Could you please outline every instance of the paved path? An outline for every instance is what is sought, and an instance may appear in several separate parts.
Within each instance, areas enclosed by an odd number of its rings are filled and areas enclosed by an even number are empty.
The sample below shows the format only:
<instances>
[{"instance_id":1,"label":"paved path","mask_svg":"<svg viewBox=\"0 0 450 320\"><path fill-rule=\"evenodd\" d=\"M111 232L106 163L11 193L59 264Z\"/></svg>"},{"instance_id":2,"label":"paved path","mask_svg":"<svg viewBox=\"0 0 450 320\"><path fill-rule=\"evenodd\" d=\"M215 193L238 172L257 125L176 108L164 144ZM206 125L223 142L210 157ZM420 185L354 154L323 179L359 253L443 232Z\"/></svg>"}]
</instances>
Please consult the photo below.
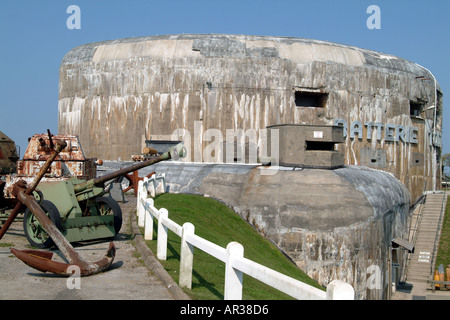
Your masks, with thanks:
<instances>
[{"instance_id":1,"label":"paved path","mask_svg":"<svg viewBox=\"0 0 450 320\"><path fill-rule=\"evenodd\" d=\"M121 230L114 240L117 250L115 259L110 269L103 273L81 278L80 289L69 289L67 284L71 285L75 283L72 279L38 271L27 266L10 252L10 248L24 249L30 248L23 232L22 221L15 221L0 242L0 300L20 299L20 300L43 299L49 300L54 299L88 300L93 299L124 300L169 300L186 298L176 285L170 283L171 279L164 276L164 272L152 256L151 251L145 251L146 248L137 249L137 244L142 237L132 232L131 214L135 212L136 204L136 198L127 196L127 201L121 204L124 222ZM95 241L74 245L75 249L86 261L97 261L103 257L108 247L109 241ZM62 261L57 255L54 259ZM58 254L59 250L53 251Z\"/></svg>"}]
</instances>

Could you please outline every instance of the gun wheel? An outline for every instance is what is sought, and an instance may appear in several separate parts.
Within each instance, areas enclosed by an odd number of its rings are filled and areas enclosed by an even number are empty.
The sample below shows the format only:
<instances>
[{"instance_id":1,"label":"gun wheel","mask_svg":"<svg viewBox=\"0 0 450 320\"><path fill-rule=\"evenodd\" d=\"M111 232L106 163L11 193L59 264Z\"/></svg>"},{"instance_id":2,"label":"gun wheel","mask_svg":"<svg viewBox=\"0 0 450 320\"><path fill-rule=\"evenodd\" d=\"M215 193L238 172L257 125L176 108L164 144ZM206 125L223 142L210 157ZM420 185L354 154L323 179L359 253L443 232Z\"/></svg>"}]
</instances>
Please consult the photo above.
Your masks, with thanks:
<instances>
[{"instance_id":1,"label":"gun wheel","mask_svg":"<svg viewBox=\"0 0 450 320\"><path fill-rule=\"evenodd\" d=\"M116 236L119 232L121 228L122 224L122 212L120 207L116 201L113 198L109 197L99 197L95 199L97 200L96 201L100 216L101 215L114 215L114 227Z\"/></svg>"},{"instance_id":2,"label":"gun wheel","mask_svg":"<svg viewBox=\"0 0 450 320\"><path fill-rule=\"evenodd\" d=\"M27 207L24 214L23 226L26 237L29 243L34 247L41 248L41 249L48 248L54 245L54 243L50 236L47 233L38 220ZM62 230L62 224L60 215L58 210L55 205L51 202L47 200L43 200L40 204L43 210L59 230Z\"/></svg>"}]
</instances>

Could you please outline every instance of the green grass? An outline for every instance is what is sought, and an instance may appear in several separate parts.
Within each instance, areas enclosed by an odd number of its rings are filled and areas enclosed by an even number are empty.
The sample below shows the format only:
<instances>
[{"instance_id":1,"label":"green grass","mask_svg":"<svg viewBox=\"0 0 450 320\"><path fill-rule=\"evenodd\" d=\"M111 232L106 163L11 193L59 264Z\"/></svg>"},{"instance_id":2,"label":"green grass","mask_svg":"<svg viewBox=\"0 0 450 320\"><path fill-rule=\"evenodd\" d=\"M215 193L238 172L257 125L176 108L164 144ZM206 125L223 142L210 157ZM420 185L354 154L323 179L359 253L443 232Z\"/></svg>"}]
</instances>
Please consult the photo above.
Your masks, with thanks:
<instances>
[{"instance_id":1,"label":"green grass","mask_svg":"<svg viewBox=\"0 0 450 320\"><path fill-rule=\"evenodd\" d=\"M14 244L8 243L0 243L0 247L10 247L14 246Z\"/></svg>"},{"instance_id":2,"label":"green grass","mask_svg":"<svg viewBox=\"0 0 450 320\"><path fill-rule=\"evenodd\" d=\"M444 218L442 228L439 244L437 256L436 261L436 271L439 264L443 264L445 271L446 266L450 264L450 195L447 198L447 204Z\"/></svg>"},{"instance_id":3,"label":"green grass","mask_svg":"<svg viewBox=\"0 0 450 320\"><path fill-rule=\"evenodd\" d=\"M191 222L195 227L195 234L224 248L232 241L236 241L244 246L244 257L296 279L317 287L323 289L317 282L311 279L269 241L258 234L253 227L246 222L227 206L213 199L195 195L177 194L160 194L155 199L155 207L160 208L166 208L169 213L169 218L180 225L186 222ZM191 290L185 289L186 293L193 299L206 300L223 299L224 287L225 264L202 251L196 248L194 252L194 258ZM243 283L243 300L279 300L292 299L291 297L256 280L244 274ZM180 248L181 239L169 230L167 257L167 261L160 261L171 276L178 283ZM148 246L156 254L156 241L147 241ZM154 226L154 240L156 240L157 228L155 221Z\"/></svg>"}]
</instances>

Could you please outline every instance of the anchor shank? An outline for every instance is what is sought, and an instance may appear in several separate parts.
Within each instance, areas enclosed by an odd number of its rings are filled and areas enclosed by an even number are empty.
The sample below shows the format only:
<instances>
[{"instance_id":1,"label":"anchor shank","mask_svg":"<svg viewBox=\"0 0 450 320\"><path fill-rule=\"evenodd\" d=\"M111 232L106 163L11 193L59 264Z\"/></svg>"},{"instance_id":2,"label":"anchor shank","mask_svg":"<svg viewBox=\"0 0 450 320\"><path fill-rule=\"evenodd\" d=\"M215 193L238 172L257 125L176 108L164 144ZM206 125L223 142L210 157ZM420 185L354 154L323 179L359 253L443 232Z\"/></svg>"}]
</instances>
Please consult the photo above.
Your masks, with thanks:
<instances>
[{"instance_id":1,"label":"anchor shank","mask_svg":"<svg viewBox=\"0 0 450 320\"><path fill-rule=\"evenodd\" d=\"M26 189L25 193L29 195L33 192L41 180L44 176L50 166L60 152L67 146L66 142L62 140L58 140L55 146L54 151L51 157L47 159L47 160L34 179L30 186ZM15 207L11 212L8 218L3 225L0 230L0 239L1 239L17 216L20 211L22 207L22 203L18 202Z\"/></svg>"}]
</instances>

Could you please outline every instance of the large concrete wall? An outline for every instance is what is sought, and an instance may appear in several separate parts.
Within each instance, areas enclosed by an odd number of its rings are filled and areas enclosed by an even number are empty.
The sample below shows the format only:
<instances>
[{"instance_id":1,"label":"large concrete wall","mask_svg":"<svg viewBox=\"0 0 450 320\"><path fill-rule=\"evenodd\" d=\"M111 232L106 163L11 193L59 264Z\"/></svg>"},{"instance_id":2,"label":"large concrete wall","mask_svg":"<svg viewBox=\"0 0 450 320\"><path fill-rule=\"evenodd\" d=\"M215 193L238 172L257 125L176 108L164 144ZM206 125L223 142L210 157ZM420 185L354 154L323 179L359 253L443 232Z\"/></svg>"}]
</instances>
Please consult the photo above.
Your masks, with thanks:
<instances>
[{"instance_id":1,"label":"large concrete wall","mask_svg":"<svg viewBox=\"0 0 450 320\"><path fill-rule=\"evenodd\" d=\"M174 193L190 193L210 196L227 204L243 218L255 227L260 233L273 242L310 276L325 286L334 279L341 279L351 284L355 289L357 299L385 299L388 294L388 289L390 266L388 259L392 239L398 237L406 239L406 235L410 196L406 188L392 175L376 170L363 167L352 166L333 170L315 169L272 168L247 165L212 164L165 162L140 170L139 175L144 176L153 171L166 174L167 191ZM111 162L107 161L103 170L114 170L126 166L121 162ZM374 271L377 271L377 282L373 284Z\"/></svg>"},{"instance_id":2,"label":"large concrete wall","mask_svg":"<svg viewBox=\"0 0 450 320\"><path fill-rule=\"evenodd\" d=\"M172 35L117 40L88 44L71 50L63 59L60 69L59 108L59 133L79 135L87 156L113 160L129 160L132 154L141 154L144 139L169 139L176 129L186 129L189 134L182 137L192 146L190 156L192 161L203 161L205 149L209 144L204 135L209 129L218 129L225 138L227 129L255 130L258 135L258 145L263 143L258 131L274 124L289 124L344 125L345 143L338 148L344 153L345 163L350 165L361 164L393 173L411 191L413 201L425 191L440 185L440 164L434 160L440 157L440 134L442 127L442 94L431 73L414 63L391 55L334 43L295 38L219 35ZM296 92L310 92L324 95L324 104L319 107L296 106ZM417 116L410 116L411 102L420 104Z\"/></svg>"}]
</instances>

